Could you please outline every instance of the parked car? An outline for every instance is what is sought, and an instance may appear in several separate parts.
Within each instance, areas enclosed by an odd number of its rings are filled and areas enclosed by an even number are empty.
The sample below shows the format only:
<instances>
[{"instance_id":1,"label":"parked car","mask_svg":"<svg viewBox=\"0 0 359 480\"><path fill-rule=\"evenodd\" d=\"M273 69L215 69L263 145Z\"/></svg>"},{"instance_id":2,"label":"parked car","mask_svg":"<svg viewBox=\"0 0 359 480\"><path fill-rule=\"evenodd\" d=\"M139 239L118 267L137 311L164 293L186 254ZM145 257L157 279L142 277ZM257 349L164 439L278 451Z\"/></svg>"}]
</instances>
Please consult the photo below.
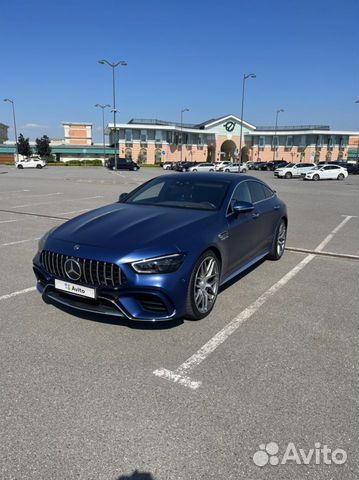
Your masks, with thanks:
<instances>
[{"instance_id":1,"label":"parked car","mask_svg":"<svg viewBox=\"0 0 359 480\"><path fill-rule=\"evenodd\" d=\"M247 169L250 170L254 170L254 168L255 162L251 161L247 161L249 162L246 162Z\"/></svg>"},{"instance_id":2,"label":"parked car","mask_svg":"<svg viewBox=\"0 0 359 480\"><path fill-rule=\"evenodd\" d=\"M117 163L116 161L117 169L120 170L128 170L135 171L140 169L140 166L135 162L130 159L126 158L117 158ZM108 160L106 165L108 169L113 170L115 169L115 164L114 157L113 157Z\"/></svg>"},{"instance_id":3,"label":"parked car","mask_svg":"<svg viewBox=\"0 0 359 480\"><path fill-rule=\"evenodd\" d=\"M220 162L216 162L215 165L215 170L218 171L222 171L224 170L220 170L224 167L228 165L230 165L233 163L229 161L222 161Z\"/></svg>"},{"instance_id":4,"label":"parked car","mask_svg":"<svg viewBox=\"0 0 359 480\"><path fill-rule=\"evenodd\" d=\"M38 249L33 261L33 267L37 282L37 288L46 302L80 311L144 321L166 320L177 318L201 319L208 315L214 307L220 286L265 257L278 260L282 257L285 248L287 232L287 211L284 203L268 185L252 177L219 173L185 174L158 176L127 194L121 194L119 201L86 213L50 230L39 242Z\"/></svg>"},{"instance_id":5,"label":"parked car","mask_svg":"<svg viewBox=\"0 0 359 480\"><path fill-rule=\"evenodd\" d=\"M189 167L188 171L193 172L214 172L215 170L215 165L212 163L197 163L197 164L190 167Z\"/></svg>"},{"instance_id":6,"label":"parked car","mask_svg":"<svg viewBox=\"0 0 359 480\"><path fill-rule=\"evenodd\" d=\"M226 165L219 169L219 171L235 173L246 173L247 171L247 166L244 162L244 164L236 163L231 163L227 165Z\"/></svg>"},{"instance_id":7,"label":"parked car","mask_svg":"<svg viewBox=\"0 0 359 480\"><path fill-rule=\"evenodd\" d=\"M308 172L314 168L315 168L316 164L312 163L298 163L294 164L289 164L282 168L276 169L274 172L274 176L275 176L279 178L283 178L290 179L294 177L299 177L303 176Z\"/></svg>"},{"instance_id":8,"label":"parked car","mask_svg":"<svg viewBox=\"0 0 359 480\"><path fill-rule=\"evenodd\" d=\"M272 171L277 170L275 169L286 167L284 166L288 165L288 162L283 160L276 160L267 163L267 169L271 170Z\"/></svg>"},{"instance_id":9,"label":"parked car","mask_svg":"<svg viewBox=\"0 0 359 480\"><path fill-rule=\"evenodd\" d=\"M165 170L172 170L173 168L173 162L166 162L162 164L162 168Z\"/></svg>"},{"instance_id":10,"label":"parked car","mask_svg":"<svg viewBox=\"0 0 359 480\"><path fill-rule=\"evenodd\" d=\"M197 164L196 162L182 161L184 162L177 162L177 164L175 166L175 170L181 172L185 172L189 171L189 168Z\"/></svg>"},{"instance_id":11,"label":"parked car","mask_svg":"<svg viewBox=\"0 0 359 480\"><path fill-rule=\"evenodd\" d=\"M45 161L40 158L33 158L29 157L31 158L26 158L17 162L16 163L16 168L20 169L29 168L35 168L40 169L46 166L47 165Z\"/></svg>"},{"instance_id":12,"label":"parked car","mask_svg":"<svg viewBox=\"0 0 359 480\"><path fill-rule=\"evenodd\" d=\"M358 175L359 173L359 165L357 164L349 163L348 162L347 167L348 174Z\"/></svg>"},{"instance_id":13,"label":"parked car","mask_svg":"<svg viewBox=\"0 0 359 480\"><path fill-rule=\"evenodd\" d=\"M340 166L336 165L325 164L325 165L316 167L307 173L304 178L306 180L312 180L316 181L320 180L331 179L344 180L348 175L348 171L344 168Z\"/></svg>"},{"instance_id":14,"label":"parked car","mask_svg":"<svg viewBox=\"0 0 359 480\"><path fill-rule=\"evenodd\" d=\"M270 167L268 165L269 162L265 162L259 161L261 162L256 162L255 161L253 170L261 170L265 171L270 170Z\"/></svg>"}]
</instances>

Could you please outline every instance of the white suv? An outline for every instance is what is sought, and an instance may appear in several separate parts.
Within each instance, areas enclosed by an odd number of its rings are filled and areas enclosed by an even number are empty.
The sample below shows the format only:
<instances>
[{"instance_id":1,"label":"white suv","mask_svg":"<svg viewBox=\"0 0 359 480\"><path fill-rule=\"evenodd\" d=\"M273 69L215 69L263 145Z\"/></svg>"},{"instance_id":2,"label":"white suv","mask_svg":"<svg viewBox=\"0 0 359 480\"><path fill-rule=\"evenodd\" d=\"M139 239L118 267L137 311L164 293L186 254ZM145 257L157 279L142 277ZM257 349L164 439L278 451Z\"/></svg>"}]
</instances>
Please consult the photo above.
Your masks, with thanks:
<instances>
[{"instance_id":1,"label":"white suv","mask_svg":"<svg viewBox=\"0 0 359 480\"><path fill-rule=\"evenodd\" d=\"M295 177L299 177L303 176L303 177L311 170L316 167L316 163L298 163L294 164L289 164L286 166L282 168L276 169L274 172L274 176L276 176L280 178L284 178L289 179Z\"/></svg>"},{"instance_id":2,"label":"white suv","mask_svg":"<svg viewBox=\"0 0 359 480\"><path fill-rule=\"evenodd\" d=\"M22 160L20 160L16 163L16 167L19 169L28 168L36 168L40 169L46 166L46 162L43 160L39 158L26 158Z\"/></svg>"},{"instance_id":3,"label":"white suv","mask_svg":"<svg viewBox=\"0 0 359 480\"><path fill-rule=\"evenodd\" d=\"M229 161L222 161L220 162L216 162L215 165L215 170L218 171L223 171L224 167L229 166L233 163Z\"/></svg>"}]
</instances>

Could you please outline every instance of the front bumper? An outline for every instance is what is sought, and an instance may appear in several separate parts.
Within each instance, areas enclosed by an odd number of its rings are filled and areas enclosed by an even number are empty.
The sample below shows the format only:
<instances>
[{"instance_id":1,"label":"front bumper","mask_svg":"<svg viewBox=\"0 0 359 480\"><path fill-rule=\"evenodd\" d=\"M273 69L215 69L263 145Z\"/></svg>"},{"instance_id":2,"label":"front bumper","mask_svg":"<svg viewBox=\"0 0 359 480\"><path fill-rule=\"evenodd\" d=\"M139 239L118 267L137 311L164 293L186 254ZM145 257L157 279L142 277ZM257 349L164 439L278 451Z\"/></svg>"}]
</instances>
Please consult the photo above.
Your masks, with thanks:
<instances>
[{"instance_id":1,"label":"front bumper","mask_svg":"<svg viewBox=\"0 0 359 480\"><path fill-rule=\"evenodd\" d=\"M91 313L101 315L121 317L131 320L148 322L165 321L184 316L184 305L186 304L187 286L187 279L177 273L162 275L138 275L127 265L120 265L126 277L126 282L118 286L92 285L76 282L76 284L96 289L96 299L84 297L55 289L55 279L69 280L61 276L55 275L45 270L40 260L40 256L38 252L33 260L33 268L37 281L37 289L45 302L67 307L76 311Z\"/></svg>"}]
</instances>

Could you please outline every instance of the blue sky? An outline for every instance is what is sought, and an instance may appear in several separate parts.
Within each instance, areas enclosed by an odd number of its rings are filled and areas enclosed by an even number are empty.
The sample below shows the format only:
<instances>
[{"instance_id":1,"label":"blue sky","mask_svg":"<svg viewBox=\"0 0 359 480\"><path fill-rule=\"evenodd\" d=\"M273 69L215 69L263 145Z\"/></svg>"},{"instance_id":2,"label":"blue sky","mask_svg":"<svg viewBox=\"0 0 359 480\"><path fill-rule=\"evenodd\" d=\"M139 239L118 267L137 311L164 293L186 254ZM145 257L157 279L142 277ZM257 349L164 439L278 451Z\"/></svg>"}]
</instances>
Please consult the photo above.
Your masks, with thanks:
<instances>
[{"instance_id":1,"label":"blue sky","mask_svg":"<svg viewBox=\"0 0 359 480\"><path fill-rule=\"evenodd\" d=\"M129 67L117 70L117 106L120 110L119 121L126 122L133 117L179 120L181 108L190 108L184 119L189 122L197 122L228 113L240 114L243 73L255 72L258 78L247 81L244 119L256 125L270 125L274 123L276 109L283 108L279 123L287 125L310 124L327 124L336 129L357 130L359 125L359 105L353 104L359 97L358 4L356 0L243 0L222 1L206 0L138 0L134 2L81 0L44 1L40 0L4 0L1 9L0 36L2 48L0 84L0 97L15 99L18 129L31 139L44 134L54 137L63 137L62 121L79 121L94 122L94 141L100 141L101 113L94 103L111 103L112 93L111 69L96 63L101 57L111 61L126 60ZM10 105L0 101L0 122L12 125ZM106 120L111 120L109 111Z\"/></svg>"}]
</instances>

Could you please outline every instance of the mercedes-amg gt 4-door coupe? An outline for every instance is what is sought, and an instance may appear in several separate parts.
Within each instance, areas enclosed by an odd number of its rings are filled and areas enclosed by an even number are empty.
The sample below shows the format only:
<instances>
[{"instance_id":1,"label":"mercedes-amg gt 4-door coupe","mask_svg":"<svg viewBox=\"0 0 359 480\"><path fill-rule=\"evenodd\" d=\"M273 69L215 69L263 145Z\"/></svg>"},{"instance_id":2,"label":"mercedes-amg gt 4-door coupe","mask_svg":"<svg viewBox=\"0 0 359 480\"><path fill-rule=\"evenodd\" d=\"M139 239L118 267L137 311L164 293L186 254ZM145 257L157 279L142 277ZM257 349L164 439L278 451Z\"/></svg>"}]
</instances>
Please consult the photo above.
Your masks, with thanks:
<instances>
[{"instance_id":1,"label":"mercedes-amg gt 4-door coupe","mask_svg":"<svg viewBox=\"0 0 359 480\"><path fill-rule=\"evenodd\" d=\"M286 242L288 218L285 204L267 184L251 176L212 172L208 173L167 174L152 179L129 193L122 193L118 202L87 212L47 232L40 241L33 263L38 289L47 303L69 307L74 310L105 315L113 315L139 321L162 321L177 318L201 319L208 315L214 307L220 286L265 257L277 260L282 257Z\"/></svg>"}]
</instances>

